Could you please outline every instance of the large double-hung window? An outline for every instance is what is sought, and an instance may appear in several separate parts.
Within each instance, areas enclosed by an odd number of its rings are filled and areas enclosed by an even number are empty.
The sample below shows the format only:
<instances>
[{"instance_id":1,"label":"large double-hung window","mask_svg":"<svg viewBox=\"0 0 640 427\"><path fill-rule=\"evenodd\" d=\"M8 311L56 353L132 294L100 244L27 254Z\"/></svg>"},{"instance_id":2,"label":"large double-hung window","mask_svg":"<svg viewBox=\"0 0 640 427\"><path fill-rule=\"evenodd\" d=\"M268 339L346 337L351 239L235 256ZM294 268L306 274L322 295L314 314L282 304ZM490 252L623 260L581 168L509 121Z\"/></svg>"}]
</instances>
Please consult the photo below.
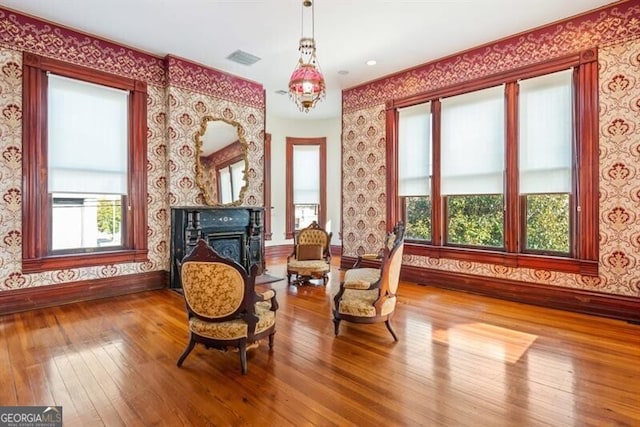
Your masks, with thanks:
<instances>
[{"instance_id":1,"label":"large double-hung window","mask_svg":"<svg viewBox=\"0 0 640 427\"><path fill-rule=\"evenodd\" d=\"M441 102L441 194L444 198L445 220L445 240L446 244L495 247L503 248L504 244L504 173L505 167L504 86L490 88L444 99Z\"/></svg>"},{"instance_id":2,"label":"large double-hung window","mask_svg":"<svg viewBox=\"0 0 640 427\"><path fill-rule=\"evenodd\" d=\"M24 175L23 198L23 272L31 272L146 260L147 248L146 225L146 85L142 82L108 74L31 54L24 54L23 124Z\"/></svg>"},{"instance_id":3,"label":"large double-hung window","mask_svg":"<svg viewBox=\"0 0 640 427\"><path fill-rule=\"evenodd\" d=\"M392 221L403 220L407 226L408 252L422 255L502 263L515 266L541 267L585 274L595 274L597 270L597 102L597 64L592 55L587 62L577 56L479 81L476 89L470 82L465 89L451 88L403 101L395 101L388 106L389 137L396 138L397 150L390 150L398 174L389 181L390 192L398 200L391 212Z\"/></svg>"},{"instance_id":4,"label":"large double-hung window","mask_svg":"<svg viewBox=\"0 0 640 427\"><path fill-rule=\"evenodd\" d=\"M47 188L52 200L51 221L51 252L96 250L101 247L121 247L123 218L122 212L128 191L128 104L129 92L48 73L47 78L48 121L47 132L48 175Z\"/></svg>"},{"instance_id":5,"label":"large double-hung window","mask_svg":"<svg viewBox=\"0 0 640 427\"><path fill-rule=\"evenodd\" d=\"M527 251L543 251L570 254L571 198L573 192L572 165L574 156L573 143L572 71L569 70L519 81L518 125L519 191L521 198L522 226L522 250Z\"/></svg>"}]
</instances>

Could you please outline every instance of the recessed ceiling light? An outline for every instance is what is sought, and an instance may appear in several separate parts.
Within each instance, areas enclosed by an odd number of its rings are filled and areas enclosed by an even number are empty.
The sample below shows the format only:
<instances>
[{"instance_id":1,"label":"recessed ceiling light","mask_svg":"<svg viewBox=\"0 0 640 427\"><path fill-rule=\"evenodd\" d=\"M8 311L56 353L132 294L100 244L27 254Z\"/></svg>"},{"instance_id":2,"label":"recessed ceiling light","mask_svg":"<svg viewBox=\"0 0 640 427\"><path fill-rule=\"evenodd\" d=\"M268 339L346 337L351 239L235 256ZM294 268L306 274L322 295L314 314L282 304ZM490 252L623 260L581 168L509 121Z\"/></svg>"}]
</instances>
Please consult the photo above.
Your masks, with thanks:
<instances>
[{"instance_id":1,"label":"recessed ceiling light","mask_svg":"<svg viewBox=\"0 0 640 427\"><path fill-rule=\"evenodd\" d=\"M373 60L368 60L366 63L367 65L372 66L377 64L377 61L372 59Z\"/></svg>"},{"instance_id":2,"label":"recessed ceiling light","mask_svg":"<svg viewBox=\"0 0 640 427\"><path fill-rule=\"evenodd\" d=\"M346 75L350 72L347 70L340 70L339 69L338 74L342 75Z\"/></svg>"},{"instance_id":3,"label":"recessed ceiling light","mask_svg":"<svg viewBox=\"0 0 640 427\"><path fill-rule=\"evenodd\" d=\"M279 90L275 91L276 94L281 95L286 95L288 92L284 90L280 89L282 90Z\"/></svg>"}]
</instances>

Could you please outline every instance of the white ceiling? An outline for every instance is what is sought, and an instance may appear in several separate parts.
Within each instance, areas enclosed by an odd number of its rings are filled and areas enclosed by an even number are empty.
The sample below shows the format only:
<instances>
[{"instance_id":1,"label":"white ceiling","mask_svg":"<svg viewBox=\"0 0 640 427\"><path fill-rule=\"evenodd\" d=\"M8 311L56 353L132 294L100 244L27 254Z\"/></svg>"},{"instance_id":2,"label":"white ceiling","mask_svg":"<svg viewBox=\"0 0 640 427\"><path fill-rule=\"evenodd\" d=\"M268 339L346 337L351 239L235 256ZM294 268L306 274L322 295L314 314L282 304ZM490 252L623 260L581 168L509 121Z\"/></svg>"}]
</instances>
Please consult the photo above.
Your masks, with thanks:
<instances>
[{"instance_id":1,"label":"white ceiling","mask_svg":"<svg viewBox=\"0 0 640 427\"><path fill-rule=\"evenodd\" d=\"M286 90L289 78L298 58L298 42L301 34L302 0L0 0L0 5L161 56L172 54L261 83L266 91L268 112L277 116L320 119L339 116L341 108L341 90L399 71L587 11L614 2L609 0L315 0L315 33L319 63L326 79L327 98L308 113L300 113L288 96L275 94L276 90ZM238 48L263 59L251 66L239 65L225 58ZM364 62L375 58L377 65L368 67ZM346 75L338 74L342 70L349 71Z\"/></svg>"}]
</instances>

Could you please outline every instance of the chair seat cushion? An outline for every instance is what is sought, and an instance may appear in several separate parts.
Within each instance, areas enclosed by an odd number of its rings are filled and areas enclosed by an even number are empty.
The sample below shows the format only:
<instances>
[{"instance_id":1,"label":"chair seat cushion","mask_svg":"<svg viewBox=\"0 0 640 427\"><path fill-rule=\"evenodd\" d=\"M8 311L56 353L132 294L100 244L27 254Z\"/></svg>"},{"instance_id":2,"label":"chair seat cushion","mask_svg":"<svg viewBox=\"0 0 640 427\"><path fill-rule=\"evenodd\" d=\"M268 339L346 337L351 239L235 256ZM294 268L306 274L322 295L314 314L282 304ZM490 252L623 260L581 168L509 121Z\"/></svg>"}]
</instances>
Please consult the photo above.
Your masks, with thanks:
<instances>
[{"instance_id":1,"label":"chair seat cushion","mask_svg":"<svg viewBox=\"0 0 640 427\"><path fill-rule=\"evenodd\" d=\"M344 279L344 287L350 289L369 289L372 284L380 279L380 270L375 268L356 268L354 269L350 269L345 272Z\"/></svg>"},{"instance_id":2,"label":"chair seat cushion","mask_svg":"<svg viewBox=\"0 0 640 427\"><path fill-rule=\"evenodd\" d=\"M330 264L323 260L312 260L300 261L294 260L287 263L287 268L288 272L292 272L301 275L305 275L313 273L323 272L327 272L330 268Z\"/></svg>"},{"instance_id":3,"label":"chair seat cushion","mask_svg":"<svg viewBox=\"0 0 640 427\"><path fill-rule=\"evenodd\" d=\"M248 336L248 325L241 319L237 319L224 322L214 323L204 321L193 316L189 322L189 327L192 332L198 335L218 340L235 340ZM269 328L275 324L275 312L270 310L272 304L268 301L263 301L255 304L255 314L259 319L256 325L255 335Z\"/></svg>"},{"instance_id":4,"label":"chair seat cushion","mask_svg":"<svg viewBox=\"0 0 640 427\"><path fill-rule=\"evenodd\" d=\"M378 290L367 290L345 289L339 304L338 313L361 317L375 317L376 315L374 304L378 297ZM384 316L393 312L396 302L396 297L391 297L384 302L380 315Z\"/></svg>"}]
</instances>

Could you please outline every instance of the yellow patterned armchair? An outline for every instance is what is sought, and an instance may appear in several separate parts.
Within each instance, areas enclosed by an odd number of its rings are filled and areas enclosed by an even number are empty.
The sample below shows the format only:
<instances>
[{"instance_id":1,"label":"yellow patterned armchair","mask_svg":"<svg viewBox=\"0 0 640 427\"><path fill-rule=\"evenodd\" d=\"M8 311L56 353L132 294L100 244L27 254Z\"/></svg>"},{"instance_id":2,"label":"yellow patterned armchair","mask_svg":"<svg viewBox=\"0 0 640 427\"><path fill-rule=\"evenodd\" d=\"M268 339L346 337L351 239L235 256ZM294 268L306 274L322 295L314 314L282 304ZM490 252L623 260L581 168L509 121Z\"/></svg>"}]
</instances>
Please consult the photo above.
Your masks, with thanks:
<instances>
[{"instance_id":1,"label":"yellow patterned armchair","mask_svg":"<svg viewBox=\"0 0 640 427\"><path fill-rule=\"evenodd\" d=\"M220 256L201 238L194 248L182 261L180 267L180 275L188 315L189 341L184 351L178 360L177 365L181 365L197 343L203 344L207 348L216 348L222 350L239 349L242 375L247 373L246 351L248 347L257 346L259 340L268 337L270 350L272 349L275 330L275 317L278 306L274 289L260 294L255 292L255 278L257 266L253 266L248 274L242 266L230 259Z\"/></svg>"},{"instance_id":2,"label":"yellow patterned armchair","mask_svg":"<svg viewBox=\"0 0 640 427\"><path fill-rule=\"evenodd\" d=\"M395 310L404 243L404 224L400 221L391 232L387 234L385 245L378 254L371 256L366 255L359 257L353 267L345 272L343 282L332 290L331 297L335 335L338 336L340 320L357 323L369 323L384 322L395 341L399 340L389 321ZM361 267L361 262L365 259L380 259L380 268Z\"/></svg>"},{"instance_id":3,"label":"yellow patterned armchair","mask_svg":"<svg viewBox=\"0 0 640 427\"><path fill-rule=\"evenodd\" d=\"M291 283L292 276L296 276L293 284L300 284L311 279L323 279L323 286L327 283L331 260L330 249L330 244L332 233L328 233L318 225L317 221L313 221L309 226L297 232L294 236L294 247L293 252L287 259L287 274L288 282Z\"/></svg>"}]
</instances>

